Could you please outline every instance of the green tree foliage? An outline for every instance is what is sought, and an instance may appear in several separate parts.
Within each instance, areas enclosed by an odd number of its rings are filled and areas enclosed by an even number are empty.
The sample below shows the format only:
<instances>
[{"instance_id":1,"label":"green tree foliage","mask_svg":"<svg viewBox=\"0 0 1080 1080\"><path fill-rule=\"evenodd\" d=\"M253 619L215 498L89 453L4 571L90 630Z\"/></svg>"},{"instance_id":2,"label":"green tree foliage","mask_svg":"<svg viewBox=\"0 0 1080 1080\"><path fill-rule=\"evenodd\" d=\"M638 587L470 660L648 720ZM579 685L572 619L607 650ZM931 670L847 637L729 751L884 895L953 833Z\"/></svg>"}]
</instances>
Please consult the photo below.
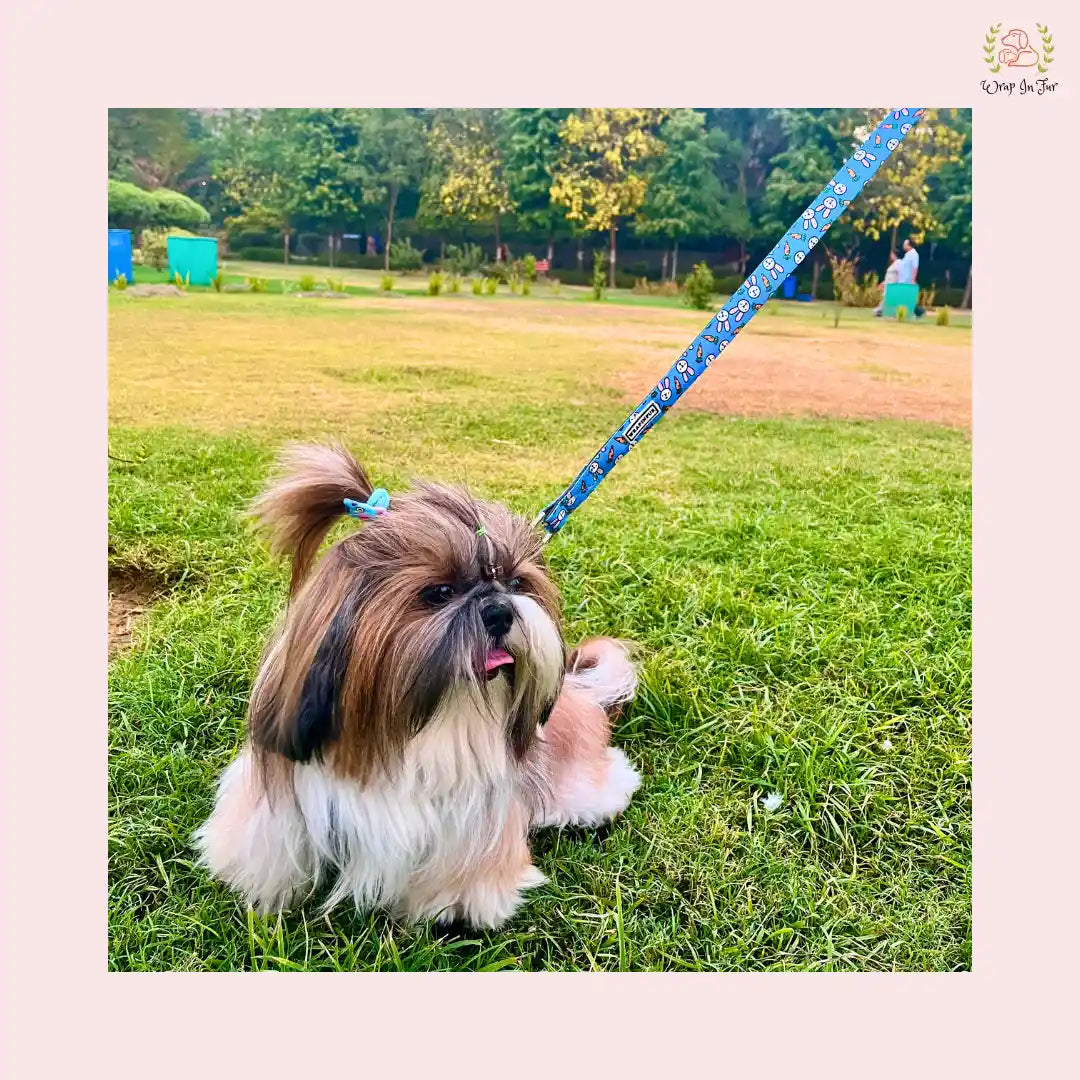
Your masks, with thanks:
<instances>
[{"instance_id":1,"label":"green tree foliage","mask_svg":"<svg viewBox=\"0 0 1080 1080\"><path fill-rule=\"evenodd\" d=\"M701 113L691 109L678 109L669 114L660 127L659 136L665 149L655 160L644 201L634 220L635 232L639 235L660 237L673 243L674 249L671 267L671 280L676 278L679 240L691 235L706 235L715 230L727 210L723 191L715 171L719 156L714 139L710 139Z\"/></svg>"},{"instance_id":2,"label":"green tree foliage","mask_svg":"<svg viewBox=\"0 0 1080 1080\"><path fill-rule=\"evenodd\" d=\"M396 208L402 190L422 180L427 153L427 133L423 120L406 109L369 109L360 111L357 120L360 138L363 197L365 204L379 206L385 221L384 269L388 269Z\"/></svg>"},{"instance_id":3,"label":"green tree foliage","mask_svg":"<svg viewBox=\"0 0 1080 1080\"><path fill-rule=\"evenodd\" d=\"M159 187L186 190L207 178L201 117L193 110L173 109L111 109L108 121L108 157L110 178L132 182L143 189L152 190Z\"/></svg>"},{"instance_id":4,"label":"green tree foliage","mask_svg":"<svg viewBox=\"0 0 1080 1080\"><path fill-rule=\"evenodd\" d=\"M415 214L423 247L475 242L494 232L500 257L502 235L527 245L579 239L590 233L607 232L612 252L617 229L630 225L636 245L664 246L664 272L679 269L668 248L713 253L710 263L735 262L744 273L832 176L874 117L861 110L809 109L607 110L525 109L327 109L249 110L116 109L108 113L109 178L145 193L160 190L186 194L207 209L215 226L280 234L287 252L291 232L314 231L329 235L332 260L344 231L370 232L377 220L390 241ZM932 110L829 234L829 248L883 269L886 244L907 235L926 240L947 265L971 258L971 129L970 110ZM113 189L109 221L145 226L167 216L187 228L200 227L189 208L151 208L137 192ZM821 245L804 266L816 275L826 265Z\"/></svg>"},{"instance_id":5,"label":"green tree foliage","mask_svg":"<svg viewBox=\"0 0 1080 1080\"><path fill-rule=\"evenodd\" d=\"M516 208L509 189L501 152L502 116L498 110L458 109L437 111L433 121L429 138L430 168L420 212L431 222L489 222L494 226L497 262L502 258L501 221Z\"/></svg>"},{"instance_id":6,"label":"green tree foliage","mask_svg":"<svg viewBox=\"0 0 1080 1080\"><path fill-rule=\"evenodd\" d=\"M920 243L928 235L940 235L944 232L938 204L931 200L930 178L940 175L944 168L961 164L965 135L950 124L950 118L940 110L930 109L905 139L902 150L885 161L849 213L852 227L876 240L882 235L891 234L891 248L896 248L900 228L906 225L913 240ZM855 132L855 142L862 142L883 115L879 112L868 116Z\"/></svg>"},{"instance_id":7,"label":"green tree foliage","mask_svg":"<svg viewBox=\"0 0 1080 1080\"><path fill-rule=\"evenodd\" d=\"M548 242L548 256L550 260L555 239L568 231L563 213L552 202L550 191L555 179L555 171L562 149L560 129L569 114L570 109L508 109L504 115L503 133L505 170L511 198L517 207L516 218L520 228L545 236Z\"/></svg>"},{"instance_id":8,"label":"green tree foliage","mask_svg":"<svg viewBox=\"0 0 1080 1080\"><path fill-rule=\"evenodd\" d=\"M552 200L566 207L567 219L580 223L589 231L609 232L609 284L614 288L616 279L616 234L620 220L635 214L644 201L650 180L645 170L647 161L663 153L665 147L654 132L665 116L661 110L590 108L571 113L560 129L563 150L558 160L551 192Z\"/></svg>"},{"instance_id":9,"label":"green tree foliage","mask_svg":"<svg viewBox=\"0 0 1080 1080\"><path fill-rule=\"evenodd\" d=\"M269 228L282 232L284 261L289 260L289 239L298 213L308 196L304 181L303 152L294 110L238 110L231 113L218 129L215 147L215 175L222 185L225 210L224 219L227 228Z\"/></svg>"}]
</instances>

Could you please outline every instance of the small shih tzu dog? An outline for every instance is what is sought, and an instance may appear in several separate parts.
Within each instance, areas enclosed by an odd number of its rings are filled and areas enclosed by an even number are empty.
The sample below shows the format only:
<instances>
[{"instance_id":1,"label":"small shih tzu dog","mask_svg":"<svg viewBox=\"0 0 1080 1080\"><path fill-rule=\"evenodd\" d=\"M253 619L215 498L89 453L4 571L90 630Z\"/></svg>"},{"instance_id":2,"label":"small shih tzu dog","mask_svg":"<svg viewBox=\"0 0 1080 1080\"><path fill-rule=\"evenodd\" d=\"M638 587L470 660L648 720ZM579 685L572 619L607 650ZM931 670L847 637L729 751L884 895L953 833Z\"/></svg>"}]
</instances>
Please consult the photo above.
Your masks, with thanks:
<instances>
[{"instance_id":1,"label":"small shih tzu dog","mask_svg":"<svg viewBox=\"0 0 1080 1080\"><path fill-rule=\"evenodd\" d=\"M609 745L612 712L634 695L637 673L623 645L609 638L591 639L568 652L561 637L559 595L545 569L540 532L502 506L476 501L464 490L424 484L388 503L347 450L303 444L285 452L281 477L254 502L253 513L270 535L273 550L293 558L288 612L264 654L248 707L248 742L220 779L214 811L195 836L203 865L263 913L281 910L327 884L326 910L350 897L361 910L382 907L401 918L495 928L510 918L522 902L522 892L547 880L532 862L527 836L534 826L597 825L624 811L640 780L624 754ZM347 512L370 519L359 530L335 543L313 567L317 551L334 521Z\"/></svg>"}]
</instances>

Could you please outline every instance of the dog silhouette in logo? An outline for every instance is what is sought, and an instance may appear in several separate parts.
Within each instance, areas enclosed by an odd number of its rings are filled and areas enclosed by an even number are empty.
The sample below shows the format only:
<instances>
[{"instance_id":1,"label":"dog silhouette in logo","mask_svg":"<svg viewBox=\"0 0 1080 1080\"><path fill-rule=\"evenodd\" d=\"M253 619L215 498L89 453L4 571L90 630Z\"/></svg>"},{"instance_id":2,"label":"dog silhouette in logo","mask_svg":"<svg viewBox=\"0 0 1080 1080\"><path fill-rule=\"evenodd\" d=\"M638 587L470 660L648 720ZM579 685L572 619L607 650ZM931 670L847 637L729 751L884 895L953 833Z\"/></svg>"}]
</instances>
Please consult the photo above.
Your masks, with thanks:
<instances>
[{"instance_id":1,"label":"dog silhouette in logo","mask_svg":"<svg viewBox=\"0 0 1080 1080\"><path fill-rule=\"evenodd\" d=\"M1011 67L1029 67L1037 65L1040 59L1039 53L1030 47L1027 33L1020 29L1011 29L1001 40L1002 47L998 54L998 59L1001 64Z\"/></svg>"}]
</instances>

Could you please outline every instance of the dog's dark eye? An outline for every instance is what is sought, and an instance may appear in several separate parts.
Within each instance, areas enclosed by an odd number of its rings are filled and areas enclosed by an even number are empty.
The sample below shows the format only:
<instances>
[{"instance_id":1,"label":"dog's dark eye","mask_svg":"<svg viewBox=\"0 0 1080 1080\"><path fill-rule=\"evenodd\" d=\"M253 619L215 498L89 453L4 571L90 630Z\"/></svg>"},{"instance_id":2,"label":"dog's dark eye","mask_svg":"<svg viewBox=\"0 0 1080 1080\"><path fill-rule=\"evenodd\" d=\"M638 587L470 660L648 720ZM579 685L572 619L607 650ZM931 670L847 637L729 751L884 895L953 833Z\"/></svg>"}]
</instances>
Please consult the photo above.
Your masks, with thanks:
<instances>
[{"instance_id":1,"label":"dog's dark eye","mask_svg":"<svg viewBox=\"0 0 1080 1080\"><path fill-rule=\"evenodd\" d=\"M507 582L507 589L511 592L519 592L523 587L523 583L521 577L514 577Z\"/></svg>"},{"instance_id":2,"label":"dog's dark eye","mask_svg":"<svg viewBox=\"0 0 1080 1080\"><path fill-rule=\"evenodd\" d=\"M427 587L421 592L421 597L428 605L437 606L447 603L454 595L454 590L452 586L447 584L440 584Z\"/></svg>"}]
</instances>

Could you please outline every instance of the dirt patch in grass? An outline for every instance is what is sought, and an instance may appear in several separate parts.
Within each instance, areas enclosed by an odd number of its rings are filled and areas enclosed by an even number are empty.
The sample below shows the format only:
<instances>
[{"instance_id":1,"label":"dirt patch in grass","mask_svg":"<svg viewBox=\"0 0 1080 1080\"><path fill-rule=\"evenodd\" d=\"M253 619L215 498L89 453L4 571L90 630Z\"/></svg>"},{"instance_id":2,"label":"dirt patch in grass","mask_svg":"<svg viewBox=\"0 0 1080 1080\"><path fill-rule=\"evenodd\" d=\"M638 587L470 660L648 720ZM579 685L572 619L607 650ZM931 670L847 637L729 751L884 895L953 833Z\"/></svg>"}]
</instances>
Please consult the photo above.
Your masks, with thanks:
<instances>
[{"instance_id":1,"label":"dirt patch in grass","mask_svg":"<svg viewBox=\"0 0 1080 1080\"><path fill-rule=\"evenodd\" d=\"M109 567L108 629L109 633L108 655L110 659L131 645L134 623L154 601L161 598L169 590L170 582L161 574L134 567Z\"/></svg>"},{"instance_id":2,"label":"dirt patch in grass","mask_svg":"<svg viewBox=\"0 0 1080 1080\"><path fill-rule=\"evenodd\" d=\"M182 296L186 295L185 291L172 284L146 284L130 286L125 291L128 296L142 297L167 296Z\"/></svg>"},{"instance_id":3,"label":"dirt patch in grass","mask_svg":"<svg viewBox=\"0 0 1080 1080\"><path fill-rule=\"evenodd\" d=\"M972 413L971 350L967 343L954 345L889 337L857 330L829 334L807 331L798 338L771 332L767 326L748 330L687 393L687 408L732 415L758 417L838 417L852 419L892 418L934 422L970 430ZM612 385L622 388L628 400L640 400L657 374L654 359L615 371Z\"/></svg>"}]
</instances>

